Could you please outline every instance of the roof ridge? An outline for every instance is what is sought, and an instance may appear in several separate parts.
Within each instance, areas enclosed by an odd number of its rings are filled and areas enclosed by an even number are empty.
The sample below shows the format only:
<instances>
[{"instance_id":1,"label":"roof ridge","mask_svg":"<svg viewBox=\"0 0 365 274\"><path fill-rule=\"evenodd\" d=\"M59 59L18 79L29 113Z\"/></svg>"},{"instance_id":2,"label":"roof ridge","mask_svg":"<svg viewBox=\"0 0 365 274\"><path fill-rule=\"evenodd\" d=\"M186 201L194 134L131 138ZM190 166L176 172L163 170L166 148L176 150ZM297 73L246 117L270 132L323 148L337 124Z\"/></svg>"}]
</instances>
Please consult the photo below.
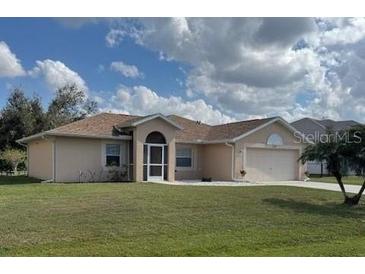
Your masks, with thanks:
<instances>
[{"instance_id":1,"label":"roof ridge","mask_svg":"<svg viewBox=\"0 0 365 274\"><path fill-rule=\"evenodd\" d=\"M272 116L274 117L262 118L261 119L259 118L246 120L242 120L238 121L225 123L216 125L211 126L214 127L228 125L236 124L241 123L245 123L249 122L258 121L270 120L278 118L280 116Z\"/></svg>"},{"instance_id":2,"label":"roof ridge","mask_svg":"<svg viewBox=\"0 0 365 274\"><path fill-rule=\"evenodd\" d=\"M193 120L179 115L173 114L167 115L168 119L169 118L172 116L186 120L191 121L189 122L195 123L200 120ZM203 122L201 122L200 125L203 125L207 126L212 127L214 126Z\"/></svg>"}]
</instances>

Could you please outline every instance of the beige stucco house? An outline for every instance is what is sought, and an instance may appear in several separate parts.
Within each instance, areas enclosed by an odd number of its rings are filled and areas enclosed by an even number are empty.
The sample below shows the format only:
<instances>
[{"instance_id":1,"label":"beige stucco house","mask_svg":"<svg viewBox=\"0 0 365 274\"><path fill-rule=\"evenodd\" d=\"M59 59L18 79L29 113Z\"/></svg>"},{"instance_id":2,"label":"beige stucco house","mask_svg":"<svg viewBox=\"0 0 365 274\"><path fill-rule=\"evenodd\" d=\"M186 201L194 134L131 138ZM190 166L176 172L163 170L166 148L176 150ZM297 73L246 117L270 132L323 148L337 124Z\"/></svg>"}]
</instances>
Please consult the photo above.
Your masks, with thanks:
<instances>
[{"instance_id":1,"label":"beige stucco house","mask_svg":"<svg viewBox=\"0 0 365 274\"><path fill-rule=\"evenodd\" d=\"M305 144L296 137L299 133L281 117L243 121L213 126L174 115L166 116L159 114L140 116L106 113L102 113L60 127L18 140L21 144L26 144L28 149L28 176L59 182L122 181L198 180L209 178L215 180L260 181L303 180L305 168L298 159Z\"/></svg>"}]
</instances>

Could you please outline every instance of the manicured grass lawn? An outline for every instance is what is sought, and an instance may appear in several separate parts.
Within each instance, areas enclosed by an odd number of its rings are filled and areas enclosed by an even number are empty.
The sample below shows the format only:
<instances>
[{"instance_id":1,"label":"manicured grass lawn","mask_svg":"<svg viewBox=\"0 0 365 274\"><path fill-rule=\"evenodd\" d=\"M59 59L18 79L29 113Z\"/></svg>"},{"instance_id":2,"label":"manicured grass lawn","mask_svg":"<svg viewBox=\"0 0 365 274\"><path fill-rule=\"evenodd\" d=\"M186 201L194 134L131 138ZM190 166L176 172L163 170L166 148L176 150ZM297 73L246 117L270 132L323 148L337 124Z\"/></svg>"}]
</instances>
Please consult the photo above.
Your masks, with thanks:
<instances>
[{"instance_id":1,"label":"manicured grass lawn","mask_svg":"<svg viewBox=\"0 0 365 274\"><path fill-rule=\"evenodd\" d=\"M21 184L11 185L8 179L0 178L0 255L5 256L365 256L365 204L351 209L341 205L342 199L341 193L292 187L212 187L180 186L134 183L127 184L107 183L83 184Z\"/></svg>"},{"instance_id":2,"label":"manicured grass lawn","mask_svg":"<svg viewBox=\"0 0 365 274\"><path fill-rule=\"evenodd\" d=\"M331 183L335 183L337 184L335 177L331 176L326 176L320 177L320 175L310 175L311 181L320 182ZM346 176L342 179L345 184L347 184L362 185L364 181L364 178L357 176Z\"/></svg>"}]
</instances>

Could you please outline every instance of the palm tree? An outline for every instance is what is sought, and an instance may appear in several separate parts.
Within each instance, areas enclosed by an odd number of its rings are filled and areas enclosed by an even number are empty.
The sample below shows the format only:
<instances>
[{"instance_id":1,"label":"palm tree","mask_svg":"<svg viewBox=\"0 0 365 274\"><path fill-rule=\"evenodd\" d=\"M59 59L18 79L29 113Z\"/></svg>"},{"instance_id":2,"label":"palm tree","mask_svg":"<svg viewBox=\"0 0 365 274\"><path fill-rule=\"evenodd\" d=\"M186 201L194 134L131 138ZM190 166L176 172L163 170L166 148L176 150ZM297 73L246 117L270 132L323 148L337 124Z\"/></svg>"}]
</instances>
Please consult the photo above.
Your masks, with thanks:
<instances>
[{"instance_id":1,"label":"palm tree","mask_svg":"<svg viewBox=\"0 0 365 274\"><path fill-rule=\"evenodd\" d=\"M362 194L365 190L365 180L358 194L351 197L347 194L345 187L342 181L342 177L346 173L348 168L356 169L360 171L360 175L364 177L365 165L365 126L358 126L337 134L333 132L327 132L327 138L326 142L319 142L307 146L299 159L304 163L308 161L326 161L329 173L335 177L338 184L344 197L344 203L351 206L359 203Z\"/></svg>"}]
</instances>

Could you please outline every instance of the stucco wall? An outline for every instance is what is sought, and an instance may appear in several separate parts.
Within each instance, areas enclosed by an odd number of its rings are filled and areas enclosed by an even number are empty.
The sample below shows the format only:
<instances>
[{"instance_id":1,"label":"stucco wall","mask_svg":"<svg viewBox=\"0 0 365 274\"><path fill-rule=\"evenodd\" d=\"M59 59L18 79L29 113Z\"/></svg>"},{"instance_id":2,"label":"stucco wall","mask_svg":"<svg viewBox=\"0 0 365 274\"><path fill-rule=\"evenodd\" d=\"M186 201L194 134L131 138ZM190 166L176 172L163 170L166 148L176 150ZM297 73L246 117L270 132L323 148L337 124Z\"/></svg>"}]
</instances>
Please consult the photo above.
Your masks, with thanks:
<instances>
[{"instance_id":1,"label":"stucco wall","mask_svg":"<svg viewBox=\"0 0 365 274\"><path fill-rule=\"evenodd\" d=\"M160 118L156 118L145 123L138 125L135 129L133 134L134 150L134 154L135 163L133 171L135 180L138 181L143 181L143 146L147 137L149 133L156 131L164 135L168 146L168 181L175 181L175 140L176 128Z\"/></svg>"},{"instance_id":2,"label":"stucco wall","mask_svg":"<svg viewBox=\"0 0 365 274\"><path fill-rule=\"evenodd\" d=\"M203 166L202 175L205 177L210 177L214 180L232 180L232 148L224 144L210 144L208 145L204 145L203 148L202 160Z\"/></svg>"},{"instance_id":3,"label":"stucco wall","mask_svg":"<svg viewBox=\"0 0 365 274\"><path fill-rule=\"evenodd\" d=\"M118 168L110 168L105 166L105 144L121 144L121 165L127 163L127 141L79 138L57 137L55 141L55 149L56 167L55 172L57 182L100 181L109 181L112 175L112 170L116 170Z\"/></svg>"},{"instance_id":4,"label":"stucco wall","mask_svg":"<svg viewBox=\"0 0 365 274\"><path fill-rule=\"evenodd\" d=\"M256 144L266 144L268 138L271 134L276 133L282 137L284 146L293 147L298 148L298 156L303 148L304 150L304 145L296 142L297 140L293 134L288 129L278 122L276 122L242 139L235 143L235 154L234 173L236 179L242 179L240 172L241 169L243 169L244 159L243 151L245 146L248 146ZM300 176L298 174L298 179L304 179L305 166L300 163L298 165ZM280 149L279 145L276 149Z\"/></svg>"},{"instance_id":5,"label":"stucco wall","mask_svg":"<svg viewBox=\"0 0 365 274\"><path fill-rule=\"evenodd\" d=\"M53 154L52 150L53 146L51 140L39 140L28 143L28 176L38 178L44 180L48 180L53 178L53 158L52 154Z\"/></svg>"},{"instance_id":6,"label":"stucco wall","mask_svg":"<svg viewBox=\"0 0 365 274\"><path fill-rule=\"evenodd\" d=\"M181 144L177 143L176 145L176 149L186 147L188 147L192 149L192 168L182 168L176 167L175 178L176 180L191 179L200 179L202 178L203 160L203 145L189 144Z\"/></svg>"}]
</instances>

